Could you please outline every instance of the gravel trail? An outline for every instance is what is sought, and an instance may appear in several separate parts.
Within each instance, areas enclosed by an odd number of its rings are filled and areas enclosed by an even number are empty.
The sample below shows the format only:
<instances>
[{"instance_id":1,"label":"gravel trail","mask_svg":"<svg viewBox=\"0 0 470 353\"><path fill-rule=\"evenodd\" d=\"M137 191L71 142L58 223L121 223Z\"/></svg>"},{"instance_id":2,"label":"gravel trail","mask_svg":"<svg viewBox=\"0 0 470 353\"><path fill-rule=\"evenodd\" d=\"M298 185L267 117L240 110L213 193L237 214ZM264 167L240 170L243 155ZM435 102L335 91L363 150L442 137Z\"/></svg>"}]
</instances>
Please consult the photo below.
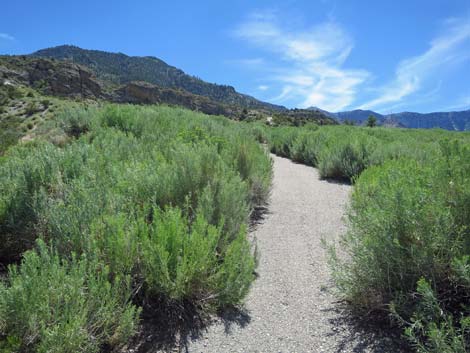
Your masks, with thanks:
<instances>
[{"instance_id":1,"label":"gravel trail","mask_svg":"<svg viewBox=\"0 0 470 353\"><path fill-rule=\"evenodd\" d=\"M331 291L332 285L327 262L327 255L321 239L333 240L346 230L342 219L352 187L320 180L316 169L291 162L287 159L274 156L274 179L269 211L265 218L252 234L256 237L261 259L257 271L259 276L254 283L246 300L245 312L229 319L220 319L198 338L190 341L186 347L186 352L397 352L387 348L389 341L367 333L352 325L345 316Z\"/></svg>"}]
</instances>

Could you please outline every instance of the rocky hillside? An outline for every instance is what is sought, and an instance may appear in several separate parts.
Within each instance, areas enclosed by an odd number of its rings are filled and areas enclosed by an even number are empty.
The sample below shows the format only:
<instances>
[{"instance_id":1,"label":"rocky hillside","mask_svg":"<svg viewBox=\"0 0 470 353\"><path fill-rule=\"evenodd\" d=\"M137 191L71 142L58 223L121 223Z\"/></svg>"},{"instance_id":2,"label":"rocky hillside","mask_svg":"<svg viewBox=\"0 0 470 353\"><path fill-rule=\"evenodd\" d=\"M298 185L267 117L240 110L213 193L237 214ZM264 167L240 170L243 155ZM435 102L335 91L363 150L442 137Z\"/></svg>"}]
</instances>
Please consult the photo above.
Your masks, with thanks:
<instances>
[{"instance_id":1,"label":"rocky hillside","mask_svg":"<svg viewBox=\"0 0 470 353\"><path fill-rule=\"evenodd\" d=\"M203 96L192 94L186 91L169 88L165 88L141 81L130 82L122 85L117 85L111 82L97 78L92 70L82 65L67 61L26 56L0 56L0 85L20 85L36 89L40 94L78 99L85 99L104 100L121 103L152 104L165 104L179 106L212 115L224 115L231 118L237 118L242 115L243 109L238 106L220 103Z\"/></svg>"},{"instance_id":2,"label":"rocky hillside","mask_svg":"<svg viewBox=\"0 0 470 353\"><path fill-rule=\"evenodd\" d=\"M82 98L107 98L103 90L104 86L101 82L94 78L93 73L88 69L80 65L54 60L34 59L24 56L0 56L0 79L3 84L8 84L15 85L22 84L30 86L39 90L46 95L62 96Z\"/></svg>"},{"instance_id":3,"label":"rocky hillside","mask_svg":"<svg viewBox=\"0 0 470 353\"><path fill-rule=\"evenodd\" d=\"M135 81L143 81L164 88L181 89L193 94L206 97L215 102L231 105L235 105L244 108L280 110L286 110L286 108L260 101L250 96L239 93L231 86L208 83L196 77L189 75L177 68L169 65L158 58L149 56L143 57L128 56L121 53L113 53L96 50L87 50L74 46L64 45L40 50L30 55L37 57L44 57L70 61L88 67L100 79L118 84L125 84Z\"/></svg>"},{"instance_id":4,"label":"rocky hillside","mask_svg":"<svg viewBox=\"0 0 470 353\"><path fill-rule=\"evenodd\" d=\"M164 104L181 107L211 115L221 115L238 120L265 120L269 117L274 117L275 124L302 125L309 122L314 122L318 124L336 124L336 121L320 112L294 109L295 110L262 108L248 108L235 104L222 103L202 95L197 95L182 89L169 88L142 81L132 81L120 84L97 77L90 68L70 61L30 56L0 56L0 88L5 86L20 87L36 92L39 96L43 95L78 100L108 101L118 103L149 104Z\"/></svg>"}]
</instances>

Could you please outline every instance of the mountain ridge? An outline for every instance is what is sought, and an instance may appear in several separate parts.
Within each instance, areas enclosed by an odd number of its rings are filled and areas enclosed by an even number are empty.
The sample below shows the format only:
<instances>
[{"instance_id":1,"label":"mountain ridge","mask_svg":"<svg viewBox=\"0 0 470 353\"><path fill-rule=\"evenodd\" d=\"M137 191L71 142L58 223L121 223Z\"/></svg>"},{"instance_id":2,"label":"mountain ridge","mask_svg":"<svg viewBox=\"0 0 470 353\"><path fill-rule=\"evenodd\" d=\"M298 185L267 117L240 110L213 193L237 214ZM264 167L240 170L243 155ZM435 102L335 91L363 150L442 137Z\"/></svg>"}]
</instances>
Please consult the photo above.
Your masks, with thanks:
<instances>
[{"instance_id":1,"label":"mountain ridge","mask_svg":"<svg viewBox=\"0 0 470 353\"><path fill-rule=\"evenodd\" d=\"M143 81L157 85L163 88L183 89L193 94L207 97L217 102L227 104L240 106L246 108L257 108L283 111L287 108L258 100L251 96L237 92L233 86L209 83L197 77L187 74L182 70L168 64L164 61L154 56L130 56L123 53L114 53L105 51L85 49L72 45L62 45L55 47L40 49L29 56L48 58L53 58L59 60L68 60L86 66L92 70L98 78L118 84L125 84L134 81Z\"/></svg>"},{"instance_id":2,"label":"mountain ridge","mask_svg":"<svg viewBox=\"0 0 470 353\"><path fill-rule=\"evenodd\" d=\"M54 47L42 49L28 55L11 57L25 57L52 60L78 65L78 76L85 74L87 82L91 85L103 83L102 95L108 100L120 102L180 105L209 114L218 114L241 119L261 113L265 116L280 114L285 115L295 125L298 118L317 119L324 120L333 119L339 122L363 125L370 115L374 115L379 125L393 127L416 128L438 128L457 131L470 130L470 110L461 111L424 113L406 112L384 115L371 110L355 110L332 113L317 107L311 107L306 110L298 109L291 109L259 100L251 96L238 92L231 86L206 82L179 69L154 56L130 56L120 52L116 53L91 49L85 49L72 45L62 45ZM92 77L85 68L97 77L97 82L93 81ZM41 65L51 66L42 61ZM246 111L246 109L254 110L254 112ZM61 80L56 80L55 84Z\"/></svg>"},{"instance_id":3,"label":"mountain ridge","mask_svg":"<svg viewBox=\"0 0 470 353\"><path fill-rule=\"evenodd\" d=\"M410 128L440 128L453 131L470 131L470 109L466 110L458 111L422 113L412 112L407 111L403 112L384 115L371 110L364 110L358 109L349 111L335 112L330 112L314 107L310 107L309 110L319 110L325 114L342 122L348 121L360 125L364 124L370 115L374 115L377 119L379 125L392 126Z\"/></svg>"},{"instance_id":4,"label":"mountain ridge","mask_svg":"<svg viewBox=\"0 0 470 353\"><path fill-rule=\"evenodd\" d=\"M178 106L211 115L222 115L235 120L258 120L265 121L269 118L275 124L302 125L309 122L314 122L320 125L329 124L338 124L337 120L315 111L282 108L282 110L270 108L269 104L258 101L255 107L262 106L258 108L247 108L239 104L227 104L209 97L192 93L178 86L172 87L166 87L143 81L130 80L125 78L122 80L123 84L109 81L110 75L98 78L91 67L68 60L28 55L0 55L0 88L7 86L27 87L34 90L39 94L54 96L77 100L108 101L118 103L147 104L164 104L172 106ZM243 100L245 96L236 92L232 88L228 88ZM127 58L124 54L116 54L117 56ZM153 61L158 62L158 58Z\"/></svg>"}]
</instances>

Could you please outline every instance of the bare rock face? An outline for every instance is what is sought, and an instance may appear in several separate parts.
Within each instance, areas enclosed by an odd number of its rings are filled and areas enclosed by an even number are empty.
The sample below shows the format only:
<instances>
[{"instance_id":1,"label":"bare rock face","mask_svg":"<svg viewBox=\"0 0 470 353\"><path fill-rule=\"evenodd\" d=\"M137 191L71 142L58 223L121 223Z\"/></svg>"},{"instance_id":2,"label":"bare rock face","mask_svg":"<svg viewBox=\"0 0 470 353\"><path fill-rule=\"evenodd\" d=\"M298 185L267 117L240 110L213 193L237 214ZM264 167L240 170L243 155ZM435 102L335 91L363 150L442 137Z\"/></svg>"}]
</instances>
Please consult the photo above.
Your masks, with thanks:
<instances>
[{"instance_id":1,"label":"bare rock face","mask_svg":"<svg viewBox=\"0 0 470 353\"><path fill-rule=\"evenodd\" d=\"M182 106L189 109L202 112L207 114L216 115L234 116L238 113L235 108L215 102L203 96L195 95L183 90L177 90L169 88L164 88L145 82L137 81L126 84L114 92L118 98L117 101L125 103L146 104L165 104L178 106Z\"/></svg>"},{"instance_id":2,"label":"bare rock face","mask_svg":"<svg viewBox=\"0 0 470 353\"><path fill-rule=\"evenodd\" d=\"M121 101L129 103L154 104L161 103L161 91L162 89L157 86L144 82L132 82L123 86L117 91Z\"/></svg>"},{"instance_id":3,"label":"bare rock face","mask_svg":"<svg viewBox=\"0 0 470 353\"><path fill-rule=\"evenodd\" d=\"M93 78L91 71L81 66L74 64L40 59L36 59L34 64L27 69L30 83L34 86L39 84L44 83L44 92L60 96L76 96L84 98L98 98L102 97L102 89L100 84L97 80Z\"/></svg>"},{"instance_id":4,"label":"bare rock face","mask_svg":"<svg viewBox=\"0 0 470 353\"><path fill-rule=\"evenodd\" d=\"M22 71L15 70L4 66L0 65L0 84L16 84L27 80L28 76L26 72Z\"/></svg>"},{"instance_id":5,"label":"bare rock face","mask_svg":"<svg viewBox=\"0 0 470 353\"><path fill-rule=\"evenodd\" d=\"M22 56L16 57L2 57L0 63L0 78L2 82L10 82L14 84L23 84L30 85L42 91L46 94L61 96L85 98L104 98L103 89L101 83L95 78L90 70L80 65L69 62L38 58L33 58Z\"/></svg>"}]
</instances>

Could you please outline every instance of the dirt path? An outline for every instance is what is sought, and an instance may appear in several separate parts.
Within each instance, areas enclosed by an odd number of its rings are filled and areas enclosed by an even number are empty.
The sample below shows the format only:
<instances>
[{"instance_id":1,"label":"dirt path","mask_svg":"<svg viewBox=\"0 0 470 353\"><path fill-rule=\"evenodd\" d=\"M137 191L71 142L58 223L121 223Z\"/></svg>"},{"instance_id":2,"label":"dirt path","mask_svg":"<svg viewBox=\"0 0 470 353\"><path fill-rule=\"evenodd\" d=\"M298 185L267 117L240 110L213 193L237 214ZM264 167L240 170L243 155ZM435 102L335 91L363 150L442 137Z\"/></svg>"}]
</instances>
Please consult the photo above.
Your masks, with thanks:
<instances>
[{"instance_id":1,"label":"dirt path","mask_svg":"<svg viewBox=\"0 0 470 353\"><path fill-rule=\"evenodd\" d=\"M202 336L189 343L186 348L188 352L377 352L393 351L385 348L385 341L351 325L342 312L331 290L332 286L325 251L322 245L322 239L333 240L346 230L342 219L350 191L350 186L319 181L318 172L313 168L293 163L288 160L274 156L274 182L269 212L254 232L261 256L258 270L259 278L255 281L246 301L246 312L211 325Z\"/></svg>"}]
</instances>

